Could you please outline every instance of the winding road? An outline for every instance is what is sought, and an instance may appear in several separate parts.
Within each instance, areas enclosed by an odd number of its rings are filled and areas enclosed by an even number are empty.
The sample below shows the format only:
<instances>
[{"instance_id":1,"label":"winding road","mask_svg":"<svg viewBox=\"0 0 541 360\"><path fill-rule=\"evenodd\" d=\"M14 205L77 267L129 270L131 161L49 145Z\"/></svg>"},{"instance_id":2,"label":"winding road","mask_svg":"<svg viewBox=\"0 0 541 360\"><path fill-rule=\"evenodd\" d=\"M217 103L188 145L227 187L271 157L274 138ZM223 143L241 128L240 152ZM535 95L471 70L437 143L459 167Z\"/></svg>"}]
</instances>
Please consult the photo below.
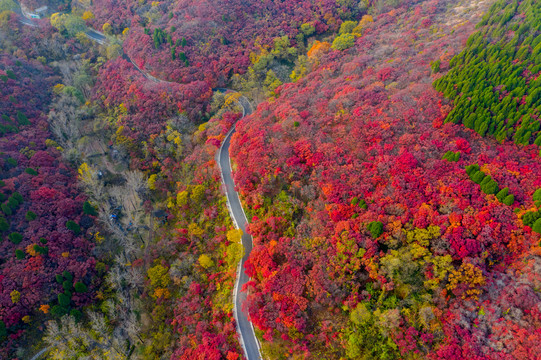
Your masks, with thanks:
<instances>
[{"instance_id":1,"label":"winding road","mask_svg":"<svg viewBox=\"0 0 541 360\"><path fill-rule=\"evenodd\" d=\"M12 11L18 15L19 15L19 20L22 24L33 27L37 27L39 26L33 19L27 18L24 14L22 10L21 5L18 0L14 0L14 2L17 6L16 8L12 10Z\"/></svg>"},{"instance_id":2,"label":"winding road","mask_svg":"<svg viewBox=\"0 0 541 360\"><path fill-rule=\"evenodd\" d=\"M226 136L218 152L218 162L220 169L222 181L227 199L228 208L236 228L241 229L243 233L242 238L242 243L245 250L245 254L238 266L237 271L237 277L234 292L234 314L237 325L237 330L240 335L240 341L246 356L247 360L260 360L261 358L259 343L255 335L254 329L246 311L243 311L243 305L246 300L247 293L241 291L242 287L249 279L243 269L253 247L253 241L252 236L246 232L248 221L244 211L238 194L235 190L235 186L232 174L230 154L229 150L232 135L235 131L236 123ZM241 96L239 103L243 109L243 117L252 114L252 108L247 98Z\"/></svg>"},{"instance_id":3,"label":"winding road","mask_svg":"<svg viewBox=\"0 0 541 360\"><path fill-rule=\"evenodd\" d=\"M97 42L98 43L103 45L103 44L107 43L107 39L105 35L93 29L90 29L86 31L85 34L88 38Z\"/></svg>"},{"instance_id":4,"label":"winding road","mask_svg":"<svg viewBox=\"0 0 541 360\"><path fill-rule=\"evenodd\" d=\"M243 233L242 238L242 243L246 253L238 265L235 286L233 295L234 309L234 315L237 325L237 330L240 336L240 343L248 360L262 360L259 342L255 335L254 329L247 312L243 310L243 305L246 300L247 294L241 291L242 287L248 282L249 278L243 270L246 262L251 252L253 245L253 240L251 235L247 233L246 229L249 222L243 209L240 200L239 195L235 190L235 186L232 175L231 163L229 150L231 138L236 129L236 123L226 136L217 154L217 162L219 166L223 185L227 200L227 205L233 221L237 229L241 229ZM107 44L108 41L105 35L93 29L89 29L85 33L88 38L102 45ZM21 10L19 2L15 0L18 7L14 12L18 14L22 24L33 27L38 27L39 25L31 19L25 17ZM249 100L242 95L239 99L239 103L243 109L243 118L251 114L253 110ZM148 74L138 67L126 53L123 53L123 58L133 64L135 68L149 80L156 82L166 82ZM46 347L33 356L31 360L37 360L50 349ZM215 91L229 91L229 89L220 88Z\"/></svg>"}]
</instances>

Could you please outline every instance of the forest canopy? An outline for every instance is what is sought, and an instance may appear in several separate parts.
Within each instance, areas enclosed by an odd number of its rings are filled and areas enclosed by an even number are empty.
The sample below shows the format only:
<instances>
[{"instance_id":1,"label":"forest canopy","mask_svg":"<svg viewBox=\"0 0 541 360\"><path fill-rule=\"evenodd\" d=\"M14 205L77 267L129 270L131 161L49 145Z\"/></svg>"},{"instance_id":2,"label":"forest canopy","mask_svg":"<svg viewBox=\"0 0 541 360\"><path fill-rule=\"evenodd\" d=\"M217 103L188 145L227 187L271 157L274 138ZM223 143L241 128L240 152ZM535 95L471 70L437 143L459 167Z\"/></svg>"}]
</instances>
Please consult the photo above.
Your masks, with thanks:
<instances>
[{"instance_id":1,"label":"forest canopy","mask_svg":"<svg viewBox=\"0 0 541 360\"><path fill-rule=\"evenodd\" d=\"M541 353L541 257L541 141L539 76L541 72L541 5L532 0L325 0L85 1L0 0L0 359L52 358L229 360L252 359L533 359ZM41 7L39 19L28 16Z\"/></svg>"}]
</instances>

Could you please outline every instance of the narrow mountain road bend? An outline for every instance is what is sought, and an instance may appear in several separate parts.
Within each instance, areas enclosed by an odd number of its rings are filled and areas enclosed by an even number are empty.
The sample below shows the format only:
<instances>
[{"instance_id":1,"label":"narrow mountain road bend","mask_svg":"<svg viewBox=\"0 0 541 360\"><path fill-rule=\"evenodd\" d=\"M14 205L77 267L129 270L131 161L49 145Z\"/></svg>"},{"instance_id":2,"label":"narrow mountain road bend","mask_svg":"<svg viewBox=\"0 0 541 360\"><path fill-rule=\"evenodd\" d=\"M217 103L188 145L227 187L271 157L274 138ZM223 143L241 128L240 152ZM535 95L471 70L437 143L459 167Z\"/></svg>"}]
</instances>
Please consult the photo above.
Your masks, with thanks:
<instances>
[{"instance_id":1,"label":"narrow mountain road bend","mask_svg":"<svg viewBox=\"0 0 541 360\"><path fill-rule=\"evenodd\" d=\"M26 17L22 11L21 5L18 0L14 0L14 1L17 6L17 8L12 10L18 15L19 15L20 21L22 24L33 27L37 27L39 26L36 22L31 19Z\"/></svg>"},{"instance_id":2,"label":"narrow mountain road bend","mask_svg":"<svg viewBox=\"0 0 541 360\"><path fill-rule=\"evenodd\" d=\"M240 201L239 195L236 191L233 179L229 152L231 136L235 131L235 124L226 136L217 154L217 162L220 168L221 176L227 199L228 208L231 216L236 227L243 231L242 239L242 243L245 250L245 254L237 268L237 277L235 285L233 298L234 304L234 314L237 325L237 331L239 332L241 345L248 360L261 360L260 347L251 322L248 318L247 312L243 311L242 306L246 300L246 293L241 291L242 287L249 279L243 269L253 247L253 241L252 236L247 233L246 229L248 222ZM93 29L89 29L85 34L89 39L93 40L102 45L107 44L107 39L105 35ZM127 54L123 52L123 58L133 64L135 68L149 80L156 82L168 82L163 80L158 79L147 73L137 66ZM239 103L243 109L243 117L251 114L253 110L249 100L243 96L239 98ZM22 24L34 27L40 26L35 22L25 17L20 8L20 4L15 0L19 7L15 12L20 16ZM49 348L47 347L36 354L31 360L39 359ZM224 92L229 91L229 89L221 88L213 90Z\"/></svg>"},{"instance_id":3,"label":"narrow mountain road bend","mask_svg":"<svg viewBox=\"0 0 541 360\"><path fill-rule=\"evenodd\" d=\"M48 351L49 351L50 347L49 345L48 347L44 348L34 355L30 360L37 360Z\"/></svg>"},{"instance_id":4,"label":"narrow mountain road bend","mask_svg":"<svg viewBox=\"0 0 541 360\"><path fill-rule=\"evenodd\" d=\"M106 43L107 43L107 39L104 34L101 33L93 29L90 29L86 31L85 34L88 38L97 42L102 45Z\"/></svg>"},{"instance_id":5,"label":"narrow mountain road bend","mask_svg":"<svg viewBox=\"0 0 541 360\"><path fill-rule=\"evenodd\" d=\"M108 45L109 41L106 36L102 33L94 29L88 29L84 34L90 39L96 42L101 45ZM17 4L17 8L12 11L19 15L19 20L22 24L33 27L39 27L39 23L38 23L33 19L26 17L22 11L21 6L18 0L13 0ZM156 82L170 82L168 81L161 80L143 71L123 50L122 57L129 62L147 79Z\"/></svg>"},{"instance_id":6,"label":"narrow mountain road bend","mask_svg":"<svg viewBox=\"0 0 541 360\"><path fill-rule=\"evenodd\" d=\"M218 153L218 162L220 169L222 181L226 195L230 214L237 228L243 230L242 241L245 250L245 254L238 266L237 271L237 277L234 292L234 314L237 325L237 330L241 337L241 344L248 360L261 360L259 343L255 335L254 329L252 324L248 317L247 312L243 311L242 306L246 299L246 293L241 291L242 287L249 279L244 270L244 266L251 252L253 245L252 237L246 230L248 222L240 201L239 195L235 190L235 185L232 176L232 172L230 158L230 143L232 135L235 131L235 124L226 136ZM252 109L250 103L245 97L240 97L239 102L243 109L243 117L252 114Z\"/></svg>"}]
</instances>

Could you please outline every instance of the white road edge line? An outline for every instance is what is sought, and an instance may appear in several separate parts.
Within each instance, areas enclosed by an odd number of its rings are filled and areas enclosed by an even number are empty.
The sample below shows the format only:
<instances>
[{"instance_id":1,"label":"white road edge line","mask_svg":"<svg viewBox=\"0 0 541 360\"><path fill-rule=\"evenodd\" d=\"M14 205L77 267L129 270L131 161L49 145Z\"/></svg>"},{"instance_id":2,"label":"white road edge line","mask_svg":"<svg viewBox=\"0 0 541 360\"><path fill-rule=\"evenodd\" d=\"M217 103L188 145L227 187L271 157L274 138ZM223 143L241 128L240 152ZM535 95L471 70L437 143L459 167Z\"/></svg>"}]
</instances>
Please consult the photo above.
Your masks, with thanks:
<instances>
[{"instance_id":1,"label":"white road edge line","mask_svg":"<svg viewBox=\"0 0 541 360\"><path fill-rule=\"evenodd\" d=\"M220 160L224 144L236 128L236 124L235 122L224 138L217 153L216 159L220 172L222 183L222 187L226 196L227 207L236 229L240 228L233 213L229 198L227 195L227 191L223 174L223 170L221 166ZM240 283L240 279L242 260L241 258L237 267L237 273L233 296L233 301L234 307L233 311L236 324L237 331L239 334L240 342L247 359L249 358L240 327L238 316L237 301L238 288ZM261 346L259 340L255 335L255 330L252 321L248 321L253 331L260 358L262 358L261 353ZM239 202L247 225L249 224L248 220L239 196ZM243 113L241 119L246 116L246 110L244 105L238 100L239 105L241 105ZM228 158L231 171L232 173L231 158L230 154ZM238 194L235 190L236 195L238 196ZM249 101L246 99L250 105Z\"/></svg>"},{"instance_id":2,"label":"white road edge line","mask_svg":"<svg viewBox=\"0 0 541 360\"><path fill-rule=\"evenodd\" d=\"M233 302L234 306L233 310L237 331L239 335L239 340L246 356L249 360L248 354L240 328L238 317L238 311L236 303L241 271L242 258L237 266L235 286L233 296ZM220 157L223 146L227 139L236 128L236 123L235 123L224 138L215 158L219 168L222 182L222 186L226 195L226 199L227 207L236 229L240 229L232 210L227 191L220 162ZM156 82L160 82L162 81L143 71L128 57L133 66L149 80ZM259 340L255 335L255 330L252 322L248 321L253 331L260 358L262 358L261 353L261 346ZM29 21L20 20L20 22L27 26L36 27L39 26L23 16L23 18ZM85 34L88 38L97 42L102 45L107 42L107 39L101 41L92 37L86 31ZM239 99L238 103L242 108L242 115L241 119L246 116L246 110L244 105ZM239 200L246 224L249 225L248 220L239 196ZM49 348L45 348L33 357L32 360L42 355ZM228 158L231 171L232 173L231 160L230 155ZM90 30L102 35L104 34L96 30L92 29ZM248 103L251 109L252 107L249 101L243 97Z\"/></svg>"}]
</instances>

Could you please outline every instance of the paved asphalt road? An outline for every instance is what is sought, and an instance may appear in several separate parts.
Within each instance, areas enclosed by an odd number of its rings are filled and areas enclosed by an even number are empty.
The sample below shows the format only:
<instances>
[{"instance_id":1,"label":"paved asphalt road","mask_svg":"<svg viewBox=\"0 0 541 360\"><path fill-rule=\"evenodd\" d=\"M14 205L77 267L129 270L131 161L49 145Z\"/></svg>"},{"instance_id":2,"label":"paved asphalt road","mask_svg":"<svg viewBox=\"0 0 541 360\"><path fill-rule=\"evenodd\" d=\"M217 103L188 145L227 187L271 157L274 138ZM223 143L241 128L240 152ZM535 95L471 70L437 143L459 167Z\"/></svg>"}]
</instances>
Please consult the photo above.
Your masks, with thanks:
<instances>
[{"instance_id":1,"label":"paved asphalt road","mask_svg":"<svg viewBox=\"0 0 541 360\"><path fill-rule=\"evenodd\" d=\"M85 34L91 39L94 40L100 44L104 44L107 40L105 36L102 34L92 29L88 29Z\"/></svg>"},{"instance_id":2,"label":"paved asphalt road","mask_svg":"<svg viewBox=\"0 0 541 360\"><path fill-rule=\"evenodd\" d=\"M23 15L22 10L20 4L18 0L14 0L15 4L16 2L17 8L12 11L19 15L20 21L22 24L33 27L37 27L38 26L36 22L31 19L27 18Z\"/></svg>"},{"instance_id":3,"label":"paved asphalt road","mask_svg":"<svg viewBox=\"0 0 541 360\"><path fill-rule=\"evenodd\" d=\"M41 350L30 359L31 360L38 360L43 355L50 349L50 346L46 347Z\"/></svg>"},{"instance_id":4,"label":"paved asphalt road","mask_svg":"<svg viewBox=\"0 0 541 360\"><path fill-rule=\"evenodd\" d=\"M230 161L230 152L229 154L231 136L235 131L234 127L224 141L219 153L219 160L222 177L232 217L239 228L243 231L242 242L245 250L245 254L241 261L239 277L235 290L235 305L238 330L242 338L242 343L248 360L261 360L258 342L256 338L252 324L248 319L248 314L244 311L242 306L246 299L246 293L241 291L242 287L249 279L244 270L245 263L248 258L253 246L252 240L252 236L246 232L246 228L248 221L242 208L238 193L235 190ZM244 109L245 116L252 112L251 106L246 98L241 98L239 102Z\"/></svg>"},{"instance_id":5,"label":"paved asphalt road","mask_svg":"<svg viewBox=\"0 0 541 360\"><path fill-rule=\"evenodd\" d=\"M229 152L231 136L236 131L234 126L225 139L218 156L224 185L231 213L234 219L234 221L243 232L242 241L245 250L245 254L239 267L238 281L235 288L235 310L238 328L241 338L241 342L248 360L261 360L258 341L257 341L252 324L248 319L248 314L243 310L242 306L246 299L246 293L241 291L242 287L249 279L244 270L244 265L250 254L252 249L252 236L246 232L246 226L248 222L241 205L238 193L236 192L231 169ZM107 39L104 35L94 30L90 29L85 33L89 38L101 44L107 43ZM239 101L244 110L244 116L248 115L252 113L252 108L250 103L245 97L241 97ZM34 21L25 17L19 7L15 12L19 15L22 23L26 25L35 27L38 26ZM122 55L129 61L147 78L154 81L160 81L141 70L137 66L126 54ZM31 359L33 360L38 358L49 349L47 348L42 350ZM217 91L227 91L227 89L217 89Z\"/></svg>"}]
</instances>

